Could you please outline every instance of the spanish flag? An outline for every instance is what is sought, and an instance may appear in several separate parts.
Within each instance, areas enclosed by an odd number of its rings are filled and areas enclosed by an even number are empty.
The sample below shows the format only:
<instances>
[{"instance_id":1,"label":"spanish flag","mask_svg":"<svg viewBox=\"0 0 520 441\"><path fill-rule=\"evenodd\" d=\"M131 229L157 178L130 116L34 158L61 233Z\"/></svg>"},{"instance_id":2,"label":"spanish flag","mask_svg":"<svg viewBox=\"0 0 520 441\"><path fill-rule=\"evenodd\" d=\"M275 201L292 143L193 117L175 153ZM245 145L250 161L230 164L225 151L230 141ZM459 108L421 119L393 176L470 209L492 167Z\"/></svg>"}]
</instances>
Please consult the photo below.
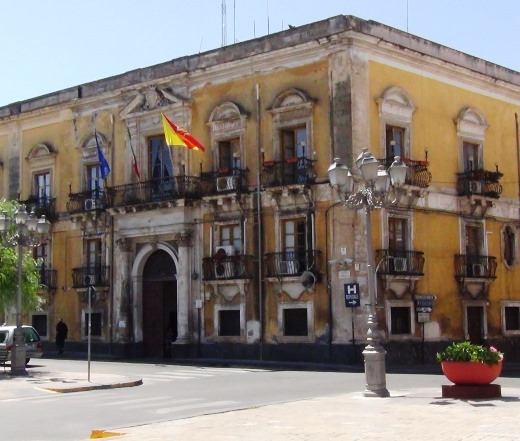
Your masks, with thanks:
<instances>
[{"instance_id":1,"label":"spanish flag","mask_svg":"<svg viewBox=\"0 0 520 441\"><path fill-rule=\"evenodd\" d=\"M185 147L189 149L198 150L204 152L205 150L201 143L195 139L192 135L184 130L179 128L170 120L162 113L162 117L163 127L165 137L167 145L173 146Z\"/></svg>"}]
</instances>

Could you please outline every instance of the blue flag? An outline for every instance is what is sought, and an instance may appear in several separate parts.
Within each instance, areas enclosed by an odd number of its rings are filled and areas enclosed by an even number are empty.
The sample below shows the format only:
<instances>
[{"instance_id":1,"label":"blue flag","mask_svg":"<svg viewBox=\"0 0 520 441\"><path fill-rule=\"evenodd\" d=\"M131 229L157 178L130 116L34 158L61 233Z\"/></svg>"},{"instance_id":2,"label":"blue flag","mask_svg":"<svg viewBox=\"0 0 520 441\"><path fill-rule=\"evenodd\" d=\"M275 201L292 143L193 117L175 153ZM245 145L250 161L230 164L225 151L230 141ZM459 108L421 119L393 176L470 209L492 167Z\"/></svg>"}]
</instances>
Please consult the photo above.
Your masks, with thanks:
<instances>
[{"instance_id":1,"label":"blue flag","mask_svg":"<svg viewBox=\"0 0 520 441\"><path fill-rule=\"evenodd\" d=\"M100 170L101 175L102 179L106 179L110 172L110 168L108 163L99 145L97 135L97 131L95 131L95 138L98 157Z\"/></svg>"}]
</instances>

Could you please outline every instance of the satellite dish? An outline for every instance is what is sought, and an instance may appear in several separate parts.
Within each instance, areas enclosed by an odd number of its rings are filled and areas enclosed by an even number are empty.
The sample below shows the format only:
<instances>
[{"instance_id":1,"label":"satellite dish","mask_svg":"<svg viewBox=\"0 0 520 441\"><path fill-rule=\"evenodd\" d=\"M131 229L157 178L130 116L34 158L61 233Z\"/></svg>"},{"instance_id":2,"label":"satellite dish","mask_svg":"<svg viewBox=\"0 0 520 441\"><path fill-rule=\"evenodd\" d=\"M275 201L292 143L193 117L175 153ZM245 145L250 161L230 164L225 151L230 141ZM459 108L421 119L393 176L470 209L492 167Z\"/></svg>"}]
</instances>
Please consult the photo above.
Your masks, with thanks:
<instances>
[{"instance_id":1,"label":"satellite dish","mask_svg":"<svg viewBox=\"0 0 520 441\"><path fill-rule=\"evenodd\" d=\"M304 288L308 289L313 287L315 285L316 279L315 275L310 271L304 271L302 275L300 277L300 281Z\"/></svg>"}]
</instances>

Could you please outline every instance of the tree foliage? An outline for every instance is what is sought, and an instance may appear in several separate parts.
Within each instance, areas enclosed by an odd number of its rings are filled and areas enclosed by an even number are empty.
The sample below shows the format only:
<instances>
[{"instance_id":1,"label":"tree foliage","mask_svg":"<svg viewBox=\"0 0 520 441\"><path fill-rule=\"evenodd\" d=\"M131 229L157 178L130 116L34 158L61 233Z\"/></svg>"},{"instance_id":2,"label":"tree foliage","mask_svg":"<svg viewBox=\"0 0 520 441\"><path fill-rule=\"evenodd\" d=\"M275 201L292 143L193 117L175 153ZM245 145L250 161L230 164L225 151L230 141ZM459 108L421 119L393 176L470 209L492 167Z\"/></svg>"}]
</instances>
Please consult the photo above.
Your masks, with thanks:
<instances>
[{"instance_id":1,"label":"tree foliage","mask_svg":"<svg viewBox=\"0 0 520 441\"><path fill-rule=\"evenodd\" d=\"M16 301L18 285L18 251L19 247L8 242L6 236L0 236L0 311L7 311L16 306ZM39 282L39 267L38 263L32 256L31 249L22 247L23 256L22 261L22 308L23 312L38 310L41 303L41 299L38 292L40 287ZM0 200L0 212L4 212L11 218L19 207L19 203L12 201ZM15 233L15 227L11 225L11 229L7 235Z\"/></svg>"}]
</instances>

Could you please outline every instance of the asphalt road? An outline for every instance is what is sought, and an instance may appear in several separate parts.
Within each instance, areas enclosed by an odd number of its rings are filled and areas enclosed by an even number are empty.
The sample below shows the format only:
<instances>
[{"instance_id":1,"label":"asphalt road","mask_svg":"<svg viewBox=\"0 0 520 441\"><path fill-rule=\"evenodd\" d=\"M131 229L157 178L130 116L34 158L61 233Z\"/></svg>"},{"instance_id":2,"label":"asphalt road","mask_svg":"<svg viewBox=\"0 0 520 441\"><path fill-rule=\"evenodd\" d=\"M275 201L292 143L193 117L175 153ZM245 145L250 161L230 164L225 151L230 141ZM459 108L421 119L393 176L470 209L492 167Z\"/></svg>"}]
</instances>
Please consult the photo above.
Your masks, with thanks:
<instances>
[{"instance_id":1,"label":"asphalt road","mask_svg":"<svg viewBox=\"0 0 520 441\"><path fill-rule=\"evenodd\" d=\"M0 408L2 412L2 438L12 441L43 440L80 440L88 438L92 430L116 430L120 428L190 417L198 415L326 396L364 390L364 373L309 371L252 367L212 367L158 364L108 362L91 362L91 372L103 374L108 373L142 378L143 385L129 388L58 394L31 388L18 391L8 398L0 399ZM395 393L410 387L439 387L446 382L442 375L410 374L388 374L387 379L388 389ZM87 363L82 361L42 359L37 364L53 371L87 372ZM517 382L516 378L502 378L501 383L504 387Z\"/></svg>"}]
</instances>

